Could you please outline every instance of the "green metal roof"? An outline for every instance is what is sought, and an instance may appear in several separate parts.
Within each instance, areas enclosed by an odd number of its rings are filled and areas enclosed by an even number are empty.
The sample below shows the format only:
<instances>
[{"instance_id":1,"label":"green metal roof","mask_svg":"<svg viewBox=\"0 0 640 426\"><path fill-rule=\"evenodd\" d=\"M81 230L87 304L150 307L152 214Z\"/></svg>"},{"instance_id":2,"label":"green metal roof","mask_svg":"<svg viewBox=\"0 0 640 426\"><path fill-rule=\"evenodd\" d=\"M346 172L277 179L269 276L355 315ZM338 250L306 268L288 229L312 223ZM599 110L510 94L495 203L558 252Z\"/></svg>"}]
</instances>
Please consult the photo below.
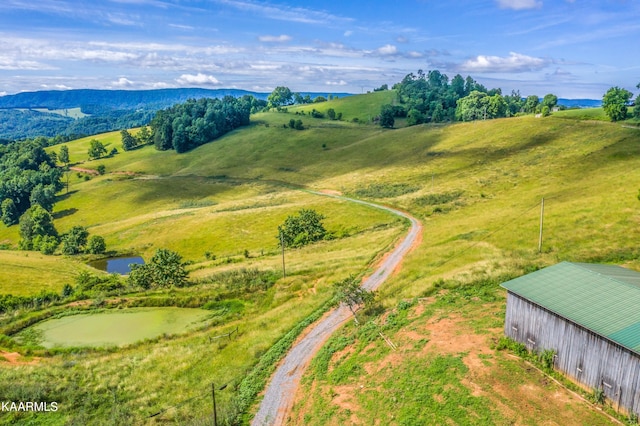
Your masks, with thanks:
<instances>
[{"instance_id":1,"label":"green metal roof","mask_svg":"<svg viewBox=\"0 0 640 426\"><path fill-rule=\"evenodd\" d=\"M563 262L504 283L501 286L522 297L621 345L640 354L640 273L617 266L594 264Z\"/></svg>"}]
</instances>

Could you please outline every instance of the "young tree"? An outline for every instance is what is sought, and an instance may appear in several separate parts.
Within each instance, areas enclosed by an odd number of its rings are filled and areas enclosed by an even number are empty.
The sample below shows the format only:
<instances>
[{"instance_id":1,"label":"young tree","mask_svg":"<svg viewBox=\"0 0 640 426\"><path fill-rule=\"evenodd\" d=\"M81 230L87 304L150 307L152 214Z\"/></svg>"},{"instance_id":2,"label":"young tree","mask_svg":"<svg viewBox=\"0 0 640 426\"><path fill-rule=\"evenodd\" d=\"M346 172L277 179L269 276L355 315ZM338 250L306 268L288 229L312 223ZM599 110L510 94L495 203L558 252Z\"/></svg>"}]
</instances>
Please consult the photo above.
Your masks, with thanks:
<instances>
[{"instance_id":1,"label":"young tree","mask_svg":"<svg viewBox=\"0 0 640 426\"><path fill-rule=\"evenodd\" d=\"M539 103L539 99L537 95L530 95L525 100L523 108L524 112L530 114L535 113Z\"/></svg>"},{"instance_id":2,"label":"young tree","mask_svg":"<svg viewBox=\"0 0 640 426\"><path fill-rule=\"evenodd\" d=\"M334 284L334 288L337 300L342 303L348 306L354 317L357 324L358 320L355 309L357 306L370 304L375 299L375 294L361 287L359 282L352 276Z\"/></svg>"},{"instance_id":3,"label":"young tree","mask_svg":"<svg viewBox=\"0 0 640 426\"><path fill-rule=\"evenodd\" d=\"M295 247L299 247L321 240L325 237L327 232L322 222L325 217L314 210L310 209L301 209L298 213L298 215L288 216L283 224L278 226L278 240L282 239L286 246Z\"/></svg>"},{"instance_id":4,"label":"young tree","mask_svg":"<svg viewBox=\"0 0 640 426\"><path fill-rule=\"evenodd\" d=\"M70 160L68 147L66 145L62 145L59 152L58 156L58 160L66 166L69 164Z\"/></svg>"},{"instance_id":5,"label":"young tree","mask_svg":"<svg viewBox=\"0 0 640 426\"><path fill-rule=\"evenodd\" d=\"M64 254L70 255L74 255L83 252L86 245L89 233L85 227L79 226L74 226L67 233L62 236L62 242L63 246L62 250Z\"/></svg>"},{"instance_id":6,"label":"young tree","mask_svg":"<svg viewBox=\"0 0 640 426\"><path fill-rule=\"evenodd\" d=\"M294 128L297 130L304 130L304 128L302 120L299 119L295 121Z\"/></svg>"},{"instance_id":7,"label":"young tree","mask_svg":"<svg viewBox=\"0 0 640 426\"><path fill-rule=\"evenodd\" d=\"M55 199L56 189L54 185L49 185L37 184L33 189L31 193L29 198L31 205L38 204L51 213Z\"/></svg>"},{"instance_id":8,"label":"young tree","mask_svg":"<svg viewBox=\"0 0 640 426\"><path fill-rule=\"evenodd\" d=\"M395 123L394 112L393 106L389 104L386 104L381 107L380 118L380 125L385 128L393 128Z\"/></svg>"},{"instance_id":9,"label":"young tree","mask_svg":"<svg viewBox=\"0 0 640 426\"><path fill-rule=\"evenodd\" d=\"M19 221L20 227L19 232L21 239L18 246L23 250L40 250L39 244L43 237L51 236L57 239L58 233L53 224L53 219L50 213L37 203L31 207L21 216Z\"/></svg>"},{"instance_id":10,"label":"young tree","mask_svg":"<svg viewBox=\"0 0 640 426\"><path fill-rule=\"evenodd\" d=\"M182 261L182 257L176 252L166 249L158 249L151 259L150 266L151 267L153 280L156 285L160 287L168 287L172 286L179 287L183 287L187 282L187 278L188 274Z\"/></svg>"},{"instance_id":11,"label":"young tree","mask_svg":"<svg viewBox=\"0 0 640 426\"><path fill-rule=\"evenodd\" d=\"M136 138L139 142L139 144L144 145L148 144L152 142L152 134L147 126L143 126L140 130L136 136Z\"/></svg>"},{"instance_id":12,"label":"young tree","mask_svg":"<svg viewBox=\"0 0 640 426\"><path fill-rule=\"evenodd\" d=\"M128 276L128 283L133 287L139 287L145 289L145 290L151 288L153 284L153 272L151 267L147 264L130 264L130 272Z\"/></svg>"},{"instance_id":13,"label":"young tree","mask_svg":"<svg viewBox=\"0 0 640 426\"><path fill-rule=\"evenodd\" d=\"M88 150L88 155L90 159L97 159L101 157L107 153L106 147L99 141L95 139L90 140L90 146Z\"/></svg>"},{"instance_id":14,"label":"young tree","mask_svg":"<svg viewBox=\"0 0 640 426\"><path fill-rule=\"evenodd\" d=\"M122 147L124 151L128 151L134 149L138 144L138 140L134 137L125 129L121 130L121 135Z\"/></svg>"},{"instance_id":15,"label":"young tree","mask_svg":"<svg viewBox=\"0 0 640 426\"><path fill-rule=\"evenodd\" d=\"M603 110L613 122L626 119L628 109L627 108L627 104L632 97L632 93L625 89L616 86L609 89L603 97Z\"/></svg>"},{"instance_id":16,"label":"young tree","mask_svg":"<svg viewBox=\"0 0 640 426\"><path fill-rule=\"evenodd\" d=\"M547 106L551 112L553 108L557 106L558 99L556 95L550 94L548 94L544 96L544 97L541 104L542 107Z\"/></svg>"},{"instance_id":17,"label":"young tree","mask_svg":"<svg viewBox=\"0 0 640 426\"><path fill-rule=\"evenodd\" d=\"M98 235L94 235L89 238L86 248L86 251L91 254L101 254L105 253L106 249L106 245L105 241L103 237Z\"/></svg>"},{"instance_id":18,"label":"young tree","mask_svg":"<svg viewBox=\"0 0 640 426\"><path fill-rule=\"evenodd\" d=\"M327 115L330 120L335 120L336 118L336 113L334 109L333 108L329 108L327 111Z\"/></svg>"},{"instance_id":19,"label":"young tree","mask_svg":"<svg viewBox=\"0 0 640 426\"><path fill-rule=\"evenodd\" d=\"M293 94L289 88L282 86L277 86L274 90L267 98L269 107L276 107L291 105L293 102Z\"/></svg>"}]
</instances>

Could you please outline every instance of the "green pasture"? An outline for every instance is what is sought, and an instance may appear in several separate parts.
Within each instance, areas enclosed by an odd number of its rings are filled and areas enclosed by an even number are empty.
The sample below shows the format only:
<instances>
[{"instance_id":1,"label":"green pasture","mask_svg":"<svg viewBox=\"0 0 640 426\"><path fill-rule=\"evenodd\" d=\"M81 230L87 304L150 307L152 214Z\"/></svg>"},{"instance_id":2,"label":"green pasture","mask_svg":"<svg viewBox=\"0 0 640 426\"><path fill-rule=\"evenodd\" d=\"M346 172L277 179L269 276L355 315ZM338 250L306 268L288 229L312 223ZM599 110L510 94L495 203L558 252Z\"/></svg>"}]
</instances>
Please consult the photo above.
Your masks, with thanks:
<instances>
[{"instance_id":1,"label":"green pasture","mask_svg":"<svg viewBox=\"0 0 640 426\"><path fill-rule=\"evenodd\" d=\"M553 116L559 118L564 118L582 120L589 120L610 121L604 111L600 106L596 108L591 108L569 109L561 111L553 112Z\"/></svg>"},{"instance_id":2,"label":"green pasture","mask_svg":"<svg viewBox=\"0 0 640 426\"><path fill-rule=\"evenodd\" d=\"M238 384L257 361L277 340L331 297L333 283L351 274L361 275L398 237L407 226L394 216L370 208L300 191L304 188L336 190L405 209L423 220L422 243L410 253L399 270L380 290L379 297L384 309L392 309L402 300L431 296L441 278L464 285L482 278L521 274L530 269L564 260L615 263L639 269L637 242L639 236L640 130L603 121L533 116L438 126L424 125L393 130L350 122L349 114L366 116L393 94L391 90L252 116L252 124L187 153L159 152L150 146L122 153L118 131L67 143L76 166L94 169L103 163L107 174L88 179L71 172L69 194L63 189L54 211L55 225L62 233L78 223L105 237L109 249L121 254L136 253L148 259L159 246L177 250L186 260L196 286L148 293L145 297L181 301L213 294L210 282L216 274L248 268L280 273L282 260L276 242L277 225L301 208L313 208L326 216L325 225L335 238L285 253L288 274L266 290L242 296L243 312L235 318L221 308L220 321L210 328L167 339L161 338L117 351L58 355L40 364L7 368L0 363L0 378L5 394L26 398L39 392L58 397L72 406L76 422L113 424L111 418L143 420L164 408L161 420L182 424L207 418L211 411L194 400L174 409L173 405L208 392L208 382ZM63 257L21 253L25 267L15 267L15 280L38 276L32 287L59 289L84 267L81 261ZM403 388L409 375L432 373L431 367L454 372L441 387L457 390L461 397L483 405L458 386L465 374L458 354L428 359L422 367L404 362L396 380ZM328 121L294 114L297 108L331 107L344 114L345 121ZM86 152L91 138L98 139L121 151L112 157L88 162ZM0 227L0 242L11 247L18 243L17 227ZM542 253L538 253L540 199L545 197L545 228ZM210 342L209 337L225 334L240 325L238 339ZM363 373L345 364L340 386ZM299 131L283 127L291 118L302 119L306 130ZM70 422L71 413L57 412L52 424ZM221 392L221 408L227 411L233 391ZM12 292L11 281L1 282L3 292ZM34 382L48 384L37 390L29 386ZM8 256L4 250L0 255L3 269ZM493 415L476 405L481 416ZM326 401L317 399L318 414ZM388 397L405 398L401 390ZM360 105L377 97L370 108ZM493 312L494 327L501 314ZM402 407L408 414L418 406ZM324 416L309 420L321 424ZM505 358L504 366L514 366Z\"/></svg>"},{"instance_id":3,"label":"green pasture","mask_svg":"<svg viewBox=\"0 0 640 426\"><path fill-rule=\"evenodd\" d=\"M388 90L386 91L374 92L365 94L355 95L343 98L332 99L331 101L302 105L298 105L287 107L288 111L293 113L298 112L304 112L305 116L295 118L301 118L305 123L305 118L309 118L309 115L313 109L322 113L326 116L326 111L330 108L334 109L336 114L343 113L342 121L352 121L356 118L359 123L370 123L372 119L380 114L381 105L386 104L392 104L396 103L396 90Z\"/></svg>"},{"instance_id":4,"label":"green pasture","mask_svg":"<svg viewBox=\"0 0 640 426\"><path fill-rule=\"evenodd\" d=\"M66 283L72 283L80 271L92 271L90 267L77 260L55 256L48 256L35 252L27 252L8 250L0 250L0 281L3 294L11 294L17 296L34 295L43 290L59 292Z\"/></svg>"},{"instance_id":5,"label":"green pasture","mask_svg":"<svg viewBox=\"0 0 640 426\"><path fill-rule=\"evenodd\" d=\"M37 343L47 348L56 347L96 347L119 346L130 344L146 339L154 338L163 334L179 334L204 325L204 321L211 316L211 312L199 309L179 308L134 308L123 310L115 310L97 313L71 315L44 321L24 330L15 337L19 341L32 339Z\"/></svg>"}]
</instances>

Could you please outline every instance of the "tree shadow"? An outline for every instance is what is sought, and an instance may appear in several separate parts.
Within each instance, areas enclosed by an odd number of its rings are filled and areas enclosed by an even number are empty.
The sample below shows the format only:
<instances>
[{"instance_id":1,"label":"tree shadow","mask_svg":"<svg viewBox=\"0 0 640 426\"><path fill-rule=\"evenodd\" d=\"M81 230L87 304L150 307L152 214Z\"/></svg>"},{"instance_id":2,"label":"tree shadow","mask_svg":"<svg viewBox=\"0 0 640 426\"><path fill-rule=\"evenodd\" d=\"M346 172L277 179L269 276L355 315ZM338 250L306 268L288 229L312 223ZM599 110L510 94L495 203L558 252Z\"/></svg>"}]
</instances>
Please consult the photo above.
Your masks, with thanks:
<instances>
[{"instance_id":1,"label":"tree shadow","mask_svg":"<svg viewBox=\"0 0 640 426\"><path fill-rule=\"evenodd\" d=\"M53 213L53 215L52 215L54 219L58 219L69 216L77 212L79 210L75 208L70 208L68 209L62 210L58 212Z\"/></svg>"},{"instance_id":2,"label":"tree shadow","mask_svg":"<svg viewBox=\"0 0 640 426\"><path fill-rule=\"evenodd\" d=\"M76 193L79 191L77 190L72 190L67 193L59 195L56 198L56 202L57 202L68 199L71 195Z\"/></svg>"}]
</instances>

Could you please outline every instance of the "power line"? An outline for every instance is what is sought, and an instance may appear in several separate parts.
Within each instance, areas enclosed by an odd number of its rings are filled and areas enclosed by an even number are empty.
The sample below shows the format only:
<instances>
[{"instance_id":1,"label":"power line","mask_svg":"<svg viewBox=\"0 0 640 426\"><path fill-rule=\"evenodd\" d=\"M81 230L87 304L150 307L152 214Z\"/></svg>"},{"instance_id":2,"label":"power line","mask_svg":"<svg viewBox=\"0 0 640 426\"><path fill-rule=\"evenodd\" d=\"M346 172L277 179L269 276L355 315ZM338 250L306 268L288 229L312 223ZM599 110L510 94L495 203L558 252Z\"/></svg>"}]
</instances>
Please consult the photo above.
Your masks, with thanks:
<instances>
[{"instance_id":1,"label":"power line","mask_svg":"<svg viewBox=\"0 0 640 426\"><path fill-rule=\"evenodd\" d=\"M183 401L177 405L171 406L151 415L147 418L152 418L161 415L166 412L172 409L181 407L182 406L193 400L198 399L209 396L209 391L198 396L193 397Z\"/></svg>"}]
</instances>

